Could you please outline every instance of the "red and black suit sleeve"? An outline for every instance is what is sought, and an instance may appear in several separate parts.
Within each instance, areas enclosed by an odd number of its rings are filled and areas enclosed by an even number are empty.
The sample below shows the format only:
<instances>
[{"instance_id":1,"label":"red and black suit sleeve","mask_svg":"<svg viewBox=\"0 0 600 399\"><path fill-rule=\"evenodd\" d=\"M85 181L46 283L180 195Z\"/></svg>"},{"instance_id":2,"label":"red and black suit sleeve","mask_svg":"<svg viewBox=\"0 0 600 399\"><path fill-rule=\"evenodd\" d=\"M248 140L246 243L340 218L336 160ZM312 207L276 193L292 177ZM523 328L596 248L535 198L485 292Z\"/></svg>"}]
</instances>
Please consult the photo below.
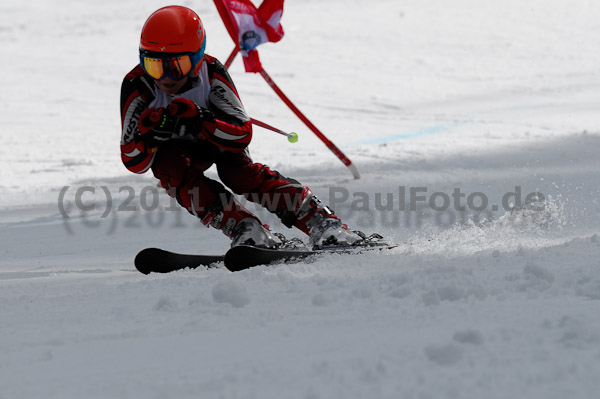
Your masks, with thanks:
<instances>
[{"instance_id":1,"label":"red and black suit sleeve","mask_svg":"<svg viewBox=\"0 0 600 399\"><path fill-rule=\"evenodd\" d=\"M122 132L120 146L122 163L131 171L140 174L145 173L151 166L155 156L155 149L149 148L139 139L141 135L138 126L138 118L155 96L153 85L144 75L142 68L139 65L125 76L122 84L120 105L121 111Z\"/></svg>"},{"instance_id":2,"label":"red and black suit sleeve","mask_svg":"<svg viewBox=\"0 0 600 399\"><path fill-rule=\"evenodd\" d=\"M224 66L216 59L208 55L204 55L208 68L208 74L210 83L209 108L214 120L205 120L203 127L204 133L209 137L209 141L226 150L234 152L241 152L247 147L251 140L252 136L252 125L250 119L245 110L232 80Z\"/></svg>"}]
</instances>

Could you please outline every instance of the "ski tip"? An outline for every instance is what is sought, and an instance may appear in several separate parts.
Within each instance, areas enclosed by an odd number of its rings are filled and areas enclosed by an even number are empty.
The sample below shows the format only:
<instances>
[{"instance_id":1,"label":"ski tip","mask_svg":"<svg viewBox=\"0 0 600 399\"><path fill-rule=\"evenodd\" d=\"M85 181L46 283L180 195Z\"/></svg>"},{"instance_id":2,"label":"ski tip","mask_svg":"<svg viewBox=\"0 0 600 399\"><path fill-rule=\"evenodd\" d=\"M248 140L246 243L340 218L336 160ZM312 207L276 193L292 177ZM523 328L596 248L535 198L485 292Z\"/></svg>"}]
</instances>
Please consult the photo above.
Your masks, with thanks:
<instances>
[{"instance_id":1,"label":"ski tip","mask_svg":"<svg viewBox=\"0 0 600 399\"><path fill-rule=\"evenodd\" d=\"M255 257L256 247L248 245L239 245L228 250L225 256L224 262L225 266L229 271L234 272L241 271L246 269L250 267L249 265L253 264L252 259Z\"/></svg>"},{"instance_id":2,"label":"ski tip","mask_svg":"<svg viewBox=\"0 0 600 399\"><path fill-rule=\"evenodd\" d=\"M145 248L138 253L135 258L134 263L137 270L142 273L146 275L150 274L152 271L149 266L152 262L150 261L160 252L163 250L156 248Z\"/></svg>"}]
</instances>

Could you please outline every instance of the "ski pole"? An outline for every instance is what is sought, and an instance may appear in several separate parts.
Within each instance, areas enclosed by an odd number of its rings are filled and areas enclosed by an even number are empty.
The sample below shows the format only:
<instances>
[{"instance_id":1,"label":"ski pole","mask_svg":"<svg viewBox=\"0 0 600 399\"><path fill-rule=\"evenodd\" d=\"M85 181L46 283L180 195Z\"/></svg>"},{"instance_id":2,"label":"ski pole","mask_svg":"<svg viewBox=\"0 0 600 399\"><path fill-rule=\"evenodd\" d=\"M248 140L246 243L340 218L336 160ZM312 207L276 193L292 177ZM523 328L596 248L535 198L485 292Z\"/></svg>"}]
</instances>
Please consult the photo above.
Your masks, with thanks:
<instances>
[{"instance_id":1,"label":"ski pole","mask_svg":"<svg viewBox=\"0 0 600 399\"><path fill-rule=\"evenodd\" d=\"M281 130L268 124L253 118L251 118L251 122L255 125L259 126L285 136L287 137L289 142L294 143L298 141L298 137L297 133L293 132L288 133ZM224 66L228 69L239 52L241 50L236 46L231 53L228 58Z\"/></svg>"},{"instance_id":2,"label":"ski pole","mask_svg":"<svg viewBox=\"0 0 600 399\"><path fill-rule=\"evenodd\" d=\"M296 132L292 132L288 133L277 128L260 121L253 118L251 118L251 122L255 125L259 126L272 131L279 134L283 135L287 137L290 143L294 143L298 141L298 135Z\"/></svg>"},{"instance_id":3,"label":"ski pole","mask_svg":"<svg viewBox=\"0 0 600 399\"><path fill-rule=\"evenodd\" d=\"M355 179L359 179L360 175L358 169L344 153L319 130L291 101L275 83L262 67L260 74L267 83L281 99L298 117L338 158L347 167L348 167Z\"/></svg>"}]
</instances>

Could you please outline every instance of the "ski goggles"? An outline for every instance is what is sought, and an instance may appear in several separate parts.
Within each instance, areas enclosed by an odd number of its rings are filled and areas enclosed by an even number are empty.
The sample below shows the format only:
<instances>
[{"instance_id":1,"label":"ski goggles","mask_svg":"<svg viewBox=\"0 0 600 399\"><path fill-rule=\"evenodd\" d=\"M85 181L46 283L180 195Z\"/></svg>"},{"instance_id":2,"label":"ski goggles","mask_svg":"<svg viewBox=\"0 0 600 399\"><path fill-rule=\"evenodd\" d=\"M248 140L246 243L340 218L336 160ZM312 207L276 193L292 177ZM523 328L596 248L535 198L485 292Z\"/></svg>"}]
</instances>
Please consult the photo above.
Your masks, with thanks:
<instances>
[{"instance_id":1,"label":"ski goggles","mask_svg":"<svg viewBox=\"0 0 600 399\"><path fill-rule=\"evenodd\" d=\"M159 80L165 77L168 77L174 80L180 80L187 76L192 69L200 62L204 54L204 45L197 53L171 54L162 54L154 52L149 52L144 50L140 50L140 64L145 73L154 79Z\"/></svg>"}]
</instances>

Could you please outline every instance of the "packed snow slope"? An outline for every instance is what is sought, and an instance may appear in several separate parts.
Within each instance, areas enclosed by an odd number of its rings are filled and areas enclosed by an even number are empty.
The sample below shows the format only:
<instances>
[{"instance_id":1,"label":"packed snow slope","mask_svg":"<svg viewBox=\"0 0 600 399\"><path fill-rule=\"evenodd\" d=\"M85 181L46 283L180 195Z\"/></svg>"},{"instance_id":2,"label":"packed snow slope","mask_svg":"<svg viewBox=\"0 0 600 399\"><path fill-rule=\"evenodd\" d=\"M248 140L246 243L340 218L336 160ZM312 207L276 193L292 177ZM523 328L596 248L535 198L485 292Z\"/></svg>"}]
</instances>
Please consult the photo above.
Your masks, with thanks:
<instances>
[{"instance_id":1,"label":"packed snow slope","mask_svg":"<svg viewBox=\"0 0 600 399\"><path fill-rule=\"evenodd\" d=\"M353 228L381 232L400 247L384 253L326 257L303 264L264 266L233 274L221 268L144 276L133 269L136 251L149 246L196 253L222 253L229 241L172 204L151 175L134 176L119 163L119 91L122 78L136 63L139 34L146 17L164 2L5 0L0 6L2 144L0 156L0 398L512 398L594 398L600 390L600 178L600 113L600 5L597 1L537 0L423 1L287 0L282 21L286 34L281 42L259 47L264 68L305 113L358 166L363 178L354 181L347 170L278 99L259 75L245 74L239 58L230 71L250 115L301 136L296 144L256 127L251 152L254 158L306 183ZM211 0L184 1L202 16L208 35L207 52L224 61L233 47ZM269 214L248 203L274 229L295 236Z\"/></svg>"}]
</instances>

